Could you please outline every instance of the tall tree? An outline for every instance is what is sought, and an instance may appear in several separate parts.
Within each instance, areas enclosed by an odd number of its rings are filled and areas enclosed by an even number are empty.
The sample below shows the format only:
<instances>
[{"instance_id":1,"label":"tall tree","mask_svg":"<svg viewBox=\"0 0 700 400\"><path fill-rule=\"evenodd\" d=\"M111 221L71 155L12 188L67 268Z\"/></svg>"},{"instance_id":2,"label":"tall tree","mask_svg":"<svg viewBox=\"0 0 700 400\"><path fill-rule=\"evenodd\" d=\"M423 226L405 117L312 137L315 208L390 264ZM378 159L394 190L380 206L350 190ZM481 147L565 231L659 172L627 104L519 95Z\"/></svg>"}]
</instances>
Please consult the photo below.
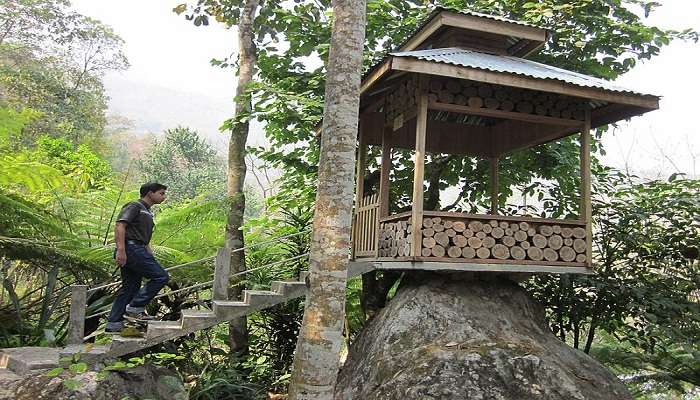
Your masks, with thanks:
<instances>
[{"instance_id":1,"label":"tall tree","mask_svg":"<svg viewBox=\"0 0 700 400\"><path fill-rule=\"evenodd\" d=\"M258 48L255 35L260 35L262 24L256 22L256 14L261 6L262 0L198 0L197 4L186 14L186 18L191 19L195 25L208 25L210 16L230 26L238 25L238 55L237 66L238 78L234 110L234 117L225 122L222 128L230 131L227 177L227 196L229 203L229 210L226 228L226 246L232 249L243 248L245 243L242 228L245 209L245 199L244 186L247 169L246 164L246 144L249 133L252 104L251 95L251 86L255 78ZM232 351L237 353L246 352L248 339L247 326L247 318L243 316L229 322L229 340ZM243 272L246 268L244 251L232 252L231 269L232 273ZM230 295L238 298L244 288L239 284L231 288ZM182 3L173 10L178 13L187 11L187 3ZM279 3L275 0L271 0L273 6ZM262 32L267 31L263 27Z\"/></svg>"},{"instance_id":2,"label":"tall tree","mask_svg":"<svg viewBox=\"0 0 700 400\"><path fill-rule=\"evenodd\" d=\"M362 68L366 18L366 0L337 0L332 3L334 16L325 93L325 104L320 153L318 185L310 259L310 287L307 295L304 316L296 351L289 393L291 400L310 399L319 400L332 399L337 375L345 312L345 298L347 278L348 253L350 240L356 136L358 124L360 79Z\"/></svg>"},{"instance_id":3,"label":"tall tree","mask_svg":"<svg viewBox=\"0 0 700 400\"><path fill-rule=\"evenodd\" d=\"M249 86L253 80L257 55L257 49L254 39L253 22L259 4L258 0L245 0L238 27L239 58L238 56L239 76L236 90L235 111L236 121L231 124L231 132L229 146L227 182L227 195L230 203L226 229L226 242L228 247L232 249L244 247L244 235L241 229L245 210L245 200L244 187L246 172L246 144L250 126L251 98ZM243 316L229 322L229 332L231 351L240 352L247 350L248 341L247 318ZM232 253L231 269L234 273L245 271L245 255L243 251ZM233 295L239 296L243 288L238 285L233 288Z\"/></svg>"}]
</instances>

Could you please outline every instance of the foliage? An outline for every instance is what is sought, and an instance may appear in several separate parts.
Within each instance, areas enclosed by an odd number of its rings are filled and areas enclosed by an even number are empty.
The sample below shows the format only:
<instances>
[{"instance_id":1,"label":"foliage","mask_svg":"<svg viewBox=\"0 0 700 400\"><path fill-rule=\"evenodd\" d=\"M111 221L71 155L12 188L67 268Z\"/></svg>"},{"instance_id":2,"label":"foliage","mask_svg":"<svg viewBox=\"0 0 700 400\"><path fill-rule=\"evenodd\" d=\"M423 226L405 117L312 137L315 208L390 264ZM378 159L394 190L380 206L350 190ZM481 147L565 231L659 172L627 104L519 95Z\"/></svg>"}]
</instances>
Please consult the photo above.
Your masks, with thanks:
<instances>
[{"instance_id":1,"label":"foliage","mask_svg":"<svg viewBox=\"0 0 700 400\"><path fill-rule=\"evenodd\" d=\"M3 151L8 146L10 141L17 141L19 136L26 125L38 118L42 114L29 108L25 108L19 111L17 111L11 108L0 107L0 151Z\"/></svg>"},{"instance_id":2,"label":"foliage","mask_svg":"<svg viewBox=\"0 0 700 400\"><path fill-rule=\"evenodd\" d=\"M193 389L190 398L194 400L224 399L237 400L259 399L264 390L257 386L246 381L237 370L226 365L216 365L202 372Z\"/></svg>"},{"instance_id":3,"label":"foliage","mask_svg":"<svg viewBox=\"0 0 700 400\"><path fill-rule=\"evenodd\" d=\"M223 162L212 147L205 140L200 138L197 132L185 127L178 127L166 130L163 139L156 139L151 149L144 154L139 163L144 179L163 183L167 185L169 196L172 200L191 199L201 194L222 195L225 191L225 178Z\"/></svg>"},{"instance_id":4,"label":"foliage","mask_svg":"<svg viewBox=\"0 0 700 400\"><path fill-rule=\"evenodd\" d=\"M88 144L94 149L101 149L103 128L105 123L106 98L101 80L102 75L108 70L122 70L128 68L128 62L122 51L123 41L108 27L97 21L68 10L69 2L64 0L7 0L0 11L0 26L3 32L0 38L0 92L5 103L0 105L18 109L30 108L41 113L24 128L20 140L13 143L13 147L32 146L40 135L65 138L74 144Z\"/></svg>"},{"instance_id":5,"label":"foliage","mask_svg":"<svg viewBox=\"0 0 700 400\"><path fill-rule=\"evenodd\" d=\"M700 210L697 197L700 193L700 182L672 176L668 181L637 182L610 170L598 174L594 207L594 245L596 274L591 276L536 277L529 287L537 299L545 305L552 330L562 339L587 352L592 349L597 332L601 330L619 341L619 352L615 357L607 356L603 358L613 365L622 365L629 370L646 371L645 379L652 380L683 382L699 385L697 366L699 350L695 339L700 335L700 305L691 297L700 282L700 271L698 263L698 232L694 221Z\"/></svg>"}]
</instances>

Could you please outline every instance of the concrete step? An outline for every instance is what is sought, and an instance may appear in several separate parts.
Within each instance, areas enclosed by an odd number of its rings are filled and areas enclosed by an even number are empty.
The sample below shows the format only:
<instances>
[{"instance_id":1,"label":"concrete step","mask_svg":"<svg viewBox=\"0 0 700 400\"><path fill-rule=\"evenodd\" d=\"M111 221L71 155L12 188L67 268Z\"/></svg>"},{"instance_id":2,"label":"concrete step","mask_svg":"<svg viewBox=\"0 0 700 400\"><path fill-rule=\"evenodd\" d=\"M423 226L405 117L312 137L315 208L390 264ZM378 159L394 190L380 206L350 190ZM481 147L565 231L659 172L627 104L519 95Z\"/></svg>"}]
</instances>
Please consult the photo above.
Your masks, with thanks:
<instances>
[{"instance_id":1,"label":"concrete step","mask_svg":"<svg viewBox=\"0 0 700 400\"><path fill-rule=\"evenodd\" d=\"M112 341L109 352L110 354L123 353L126 351L131 352L135 351L145 346L147 342L145 338L125 337L119 335L115 335L112 337Z\"/></svg>"},{"instance_id":2,"label":"concrete step","mask_svg":"<svg viewBox=\"0 0 700 400\"><path fill-rule=\"evenodd\" d=\"M212 325L216 323L218 319L216 315L213 311L205 310L186 309L181 311L181 325L183 330L191 331L196 328L200 327L203 329Z\"/></svg>"},{"instance_id":3,"label":"concrete step","mask_svg":"<svg viewBox=\"0 0 700 400\"><path fill-rule=\"evenodd\" d=\"M146 333L146 338L150 339L176 332L182 330L182 321L151 321L148 325Z\"/></svg>"},{"instance_id":4,"label":"concrete step","mask_svg":"<svg viewBox=\"0 0 700 400\"><path fill-rule=\"evenodd\" d=\"M216 315L220 320L225 321L230 320L237 317L243 316L250 312L251 308L249 304L245 302L241 301L234 301L214 300L212 302L214 311Z\"/></svg>"},{"instance_id":5,"label":"concrete step","mask_svg":"<svg viewBox=\"0 0 700 400\"><path fill-rule=\"evenodd\" d=\"M271 284L271 291L275 292L289 299L294 298L305 295L306 291L306 286L305 282L295 281L273 281Z\"/></svg>"},{"instance_id":6,"label":"concrete step","mask_svg":"<svg viewBox=\"0 0 700 400\"><path fill-rule=\"evenodd\" d=\"M80 353L80 360L89 364L92 364L102 359L109 350L111 346L107 345L96 345L88 343L87 344L77 345L69 345L64 348L59 349L59 358L68 357Z\"/></svg>"},{"instance_id":7,"label":"concrete step","mask_svg":"<svg viewBox=\"0 0 700 400\"><path fill-rule=\"evenodd\" d=\"M9 370L18 375L23 375L30 371L35 370L49 369L58 367L60 348L36 347L21 347L19 348L8 348L0 350L0 368Z\"/></svg>"},{"instance_id":8,"label":"concrete step","mask_svg":"<svg viewBox=\"0 0 700 400\"><path fill-rule=\"evenodd\" d=\"M243 301L249 305L250 305L251 309L258 310L283 302L285 299L285 297L277 293L272 291L254 290L244 290L243 297Z\"/></svg>"}]
</instances>

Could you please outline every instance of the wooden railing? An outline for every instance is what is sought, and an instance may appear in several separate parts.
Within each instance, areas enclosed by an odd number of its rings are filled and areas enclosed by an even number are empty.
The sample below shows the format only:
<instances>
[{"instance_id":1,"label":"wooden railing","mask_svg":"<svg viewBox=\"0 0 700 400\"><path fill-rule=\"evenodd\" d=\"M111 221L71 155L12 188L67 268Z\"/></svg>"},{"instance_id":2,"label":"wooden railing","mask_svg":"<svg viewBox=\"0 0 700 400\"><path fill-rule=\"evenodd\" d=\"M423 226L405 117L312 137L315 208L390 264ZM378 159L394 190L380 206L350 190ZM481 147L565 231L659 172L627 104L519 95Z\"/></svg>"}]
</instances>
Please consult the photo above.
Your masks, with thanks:
<instances>
[{"instance_id":1,"label":"wooden railing","mask_svg":"<svg viewBox=\"0 0 700 400\"><path fill-rule=\"evenodd\" d=\"M356 207L353 228L353 253L355 257L377 257L379 203L378 194L372 194L362 198Z\"/></svg>"}]
</instances>

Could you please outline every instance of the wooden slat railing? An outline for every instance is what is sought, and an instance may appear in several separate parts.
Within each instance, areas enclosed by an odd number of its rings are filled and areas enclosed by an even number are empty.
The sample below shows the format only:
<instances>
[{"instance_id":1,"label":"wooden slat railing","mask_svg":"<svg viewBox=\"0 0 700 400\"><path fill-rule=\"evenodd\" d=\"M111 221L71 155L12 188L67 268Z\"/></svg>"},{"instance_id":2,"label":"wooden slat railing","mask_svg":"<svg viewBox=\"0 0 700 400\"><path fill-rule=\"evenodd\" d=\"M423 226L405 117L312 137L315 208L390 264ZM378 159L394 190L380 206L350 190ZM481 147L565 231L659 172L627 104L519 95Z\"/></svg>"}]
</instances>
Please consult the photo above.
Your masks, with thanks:
<instances>
[{"instance_id":1,"label":"wooden slat railing","mask_svg":"<svg viewBox=\"0 0 700 400\"><path fill-rule=\"evenodd\" d=\"M353 253L355 257L377 257L377 251L379 204L378 194L371 194L362 198L356 207L353 228Z\"/></svg>"}]
</instances>

